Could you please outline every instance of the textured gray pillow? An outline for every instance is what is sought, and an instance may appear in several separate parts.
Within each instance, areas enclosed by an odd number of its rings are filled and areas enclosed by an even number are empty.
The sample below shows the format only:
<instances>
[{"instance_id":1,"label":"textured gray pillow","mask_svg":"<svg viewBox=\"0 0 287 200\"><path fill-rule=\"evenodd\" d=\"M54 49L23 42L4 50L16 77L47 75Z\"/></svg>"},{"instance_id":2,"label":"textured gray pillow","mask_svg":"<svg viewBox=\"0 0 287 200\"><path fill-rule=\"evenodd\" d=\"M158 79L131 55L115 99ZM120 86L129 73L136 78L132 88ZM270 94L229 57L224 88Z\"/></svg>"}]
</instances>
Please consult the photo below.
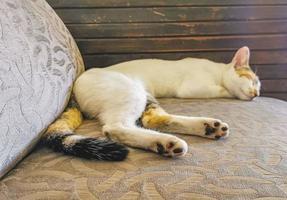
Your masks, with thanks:
<instances>
[{"instance_id":1,"label":"textured gray pillow","mask_svg":"<svg viewBox=\"0 0 287 200\"><path fill-rule=\"evenodd\" d=\"M38 140L41 134L45 129L63 110L69 97L71 86L76 77L82 72L84 68L82 59L78 49L73 39L63 23L48 4L43 0L1 0L0 3L0 177L2 176L18 162L33 146Z\"/></svg>"}]
</instances>

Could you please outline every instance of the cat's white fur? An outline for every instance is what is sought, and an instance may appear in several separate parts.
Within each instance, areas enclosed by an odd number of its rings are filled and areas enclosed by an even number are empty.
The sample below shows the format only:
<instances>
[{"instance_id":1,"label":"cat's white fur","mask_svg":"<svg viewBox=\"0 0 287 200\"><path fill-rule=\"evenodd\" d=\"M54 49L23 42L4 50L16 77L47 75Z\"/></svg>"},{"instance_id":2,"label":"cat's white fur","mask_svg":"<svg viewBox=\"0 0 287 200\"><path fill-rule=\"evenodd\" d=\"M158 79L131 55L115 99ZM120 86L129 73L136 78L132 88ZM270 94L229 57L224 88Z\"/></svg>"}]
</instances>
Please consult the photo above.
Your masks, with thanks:
<instances>
[{"instance_id":1,"label":"cat's white fur","mask_svg":"<svg viewBox=\"0 0 287 200\"><path fill-rule=\"evenodd\" d=\"M74 94L79 104L82 111L99 119L103 124L103 132L112 139L131 146L151 150L157 152L157 144L160 143L165 149L165 155L170 156L176 156L183 155L187 152L188 146L185 141L172 135L142 128L137 127L135 124L136 120L141 116L145 108L147 102L147 98L150 94L156 97L200 98L235 97L246 100L252 99L255 95L249 91L255 88L259 91L260 85L255 86L253 82L243 77L239 77L235 70L236 67L249 67L248 63L249 59L249 49L243 46L236 54L232 62L228 64L217 63L204 59L187 58L179 61L169 61L154 59L139 60L122 63L103 69L94 68L83 73L77 80L74 87ZM172 115L172 123L180 125L173 130L184 134L197 135L212 138L215 136L205 135L205 125L207 124L213 127L215 122L221 122L220 127L229 126L217 119L198 117L187 117ZM178 154L172 150L179 148L184 150ZM175 145L171 148L167 148L171 142ZM223 137L228 137L228 132Z\"/></svg>"},{"instance_id":2,"label":"cat's white fur","mask_svg":"<svg viewBox=\"0 0 287 200\"><path fill-rule=\"evenodd\" d=\"M238 98L244 100L250 100L254 98L253 89L255 88L259 93L260 87L260 82L258 85L254 86L252 80L246 80L246 78L239 77L235 70L235 65L241 65L238 67L245 67L249 68L249 49L246 47L242 47L236 54L232 62L228 64L218 63L205 59L187 58L175 61L171 61L156 59L147 59L130 61L110 66L107 70L117 71L127 75L132 78L143 81L147 91L156 97L167 97L190 98L217 98L221 97L226 98Z\"/></svg>"}]
</instances>

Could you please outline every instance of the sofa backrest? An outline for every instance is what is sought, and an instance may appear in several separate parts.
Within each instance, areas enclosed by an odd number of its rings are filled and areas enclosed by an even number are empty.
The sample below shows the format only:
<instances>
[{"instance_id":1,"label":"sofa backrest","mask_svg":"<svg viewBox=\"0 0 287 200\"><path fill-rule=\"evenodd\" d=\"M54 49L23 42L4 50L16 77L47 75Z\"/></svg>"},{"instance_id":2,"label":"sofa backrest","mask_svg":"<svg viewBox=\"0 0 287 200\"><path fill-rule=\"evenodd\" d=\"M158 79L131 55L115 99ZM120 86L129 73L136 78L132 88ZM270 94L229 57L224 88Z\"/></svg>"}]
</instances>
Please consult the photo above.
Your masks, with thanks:
<instances>
[{"instance_id":1,"label":"sofa backrest","mask_svg":"<svg viewBox=\"0 0 287 200\"><path fill-rule=\"evenodd\" d=\"M204 0L150 0L146 1L126 0L47 0L64 22L76 40L83 56L87 68L96 67L103 67L120 62L133 59L148 58L178 59L185 57L197 57L206 58L220 62L229 62L237 48L246 45L251 48L251 64L262 80L262 95L275 97L283 99L287 99L287 25L287 2L283 0L218 0L214 1Z\"/></svg>"},{"instance_id":2,"label":"sofa backrest","mask_svg":"<svg viewBox=\"0 0 287 200\"><path fill-rule=\"evenodd\" d=\"M1 0L0 3L0 178L11 169L23 158L24 158L40 139L41 135L46 129L63 111L70 97L73 82L80 73L84 71L84 67L82 58L75 42L63 23L53 10L45 0Z\"/></svg>"}]
</instances>

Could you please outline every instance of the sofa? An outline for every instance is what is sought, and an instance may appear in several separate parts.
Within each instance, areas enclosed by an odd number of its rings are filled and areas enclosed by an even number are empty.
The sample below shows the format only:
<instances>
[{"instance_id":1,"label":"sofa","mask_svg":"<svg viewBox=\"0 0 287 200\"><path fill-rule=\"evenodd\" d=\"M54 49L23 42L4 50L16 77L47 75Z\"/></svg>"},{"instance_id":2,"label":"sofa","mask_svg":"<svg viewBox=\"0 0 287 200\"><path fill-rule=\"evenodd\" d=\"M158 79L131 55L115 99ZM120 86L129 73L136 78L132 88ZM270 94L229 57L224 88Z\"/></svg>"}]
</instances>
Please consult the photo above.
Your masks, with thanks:
<instances>
[{"instance_id":1,"label":"sofa","mask_svg":"<svg viewBox=\"0 0 287 200\"><path fill-rule=\"evenodd\" d=\"M69 0L32 0L2 0L0 4L0 124L1 130L0 153L0 199L129 199L243 199L278 200L287 198L287 121L286 64L286 36L284 32L286 9L285 1L235 1L231 0L209 1L153 1L109 0L105 1ZM141 58L154 58L177 59L188 56L208 58L220 62L228 62L237 47L248 45L251 49L251 63L262 81L262 96L250 101L243 101L232 99L158 99L162 106L170 113L195 116L205 116L223 119L229 124L231 133L229 138L216 141L198 137L178 135L190 145L186 156L174 159L163 157L153 153L131 148L128 158L122 162L106 162L83 159L56 153L38 143L41 135L47 127L64 109L69 98L73 81L80 75L84 68L103 67L122 61ZM101 126L97 120L87 120L77 131L82 134L102 137Z\"/></svg>"}]
</instances>

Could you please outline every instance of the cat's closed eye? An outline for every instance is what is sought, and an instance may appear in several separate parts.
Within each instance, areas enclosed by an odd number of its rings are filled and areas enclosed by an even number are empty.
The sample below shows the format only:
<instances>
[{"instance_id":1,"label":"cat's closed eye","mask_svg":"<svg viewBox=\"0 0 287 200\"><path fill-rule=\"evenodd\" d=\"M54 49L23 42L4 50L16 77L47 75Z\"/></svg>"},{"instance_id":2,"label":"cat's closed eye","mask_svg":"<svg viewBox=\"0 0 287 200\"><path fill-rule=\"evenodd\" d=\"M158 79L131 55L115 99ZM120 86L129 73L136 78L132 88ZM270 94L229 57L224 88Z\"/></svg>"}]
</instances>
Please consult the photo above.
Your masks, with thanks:
<instances>
[{"instance_id":1,"label":"cat's closed eye","mask_svg":"<svg viewBox=\"0 0 287 200\"><path fill-rule=\"evenodd\" d=\"M259 80L257 79L253 79L252 81L252 85L255 86L257 86L259 84Z\"/></svg>"}]
</instances>

